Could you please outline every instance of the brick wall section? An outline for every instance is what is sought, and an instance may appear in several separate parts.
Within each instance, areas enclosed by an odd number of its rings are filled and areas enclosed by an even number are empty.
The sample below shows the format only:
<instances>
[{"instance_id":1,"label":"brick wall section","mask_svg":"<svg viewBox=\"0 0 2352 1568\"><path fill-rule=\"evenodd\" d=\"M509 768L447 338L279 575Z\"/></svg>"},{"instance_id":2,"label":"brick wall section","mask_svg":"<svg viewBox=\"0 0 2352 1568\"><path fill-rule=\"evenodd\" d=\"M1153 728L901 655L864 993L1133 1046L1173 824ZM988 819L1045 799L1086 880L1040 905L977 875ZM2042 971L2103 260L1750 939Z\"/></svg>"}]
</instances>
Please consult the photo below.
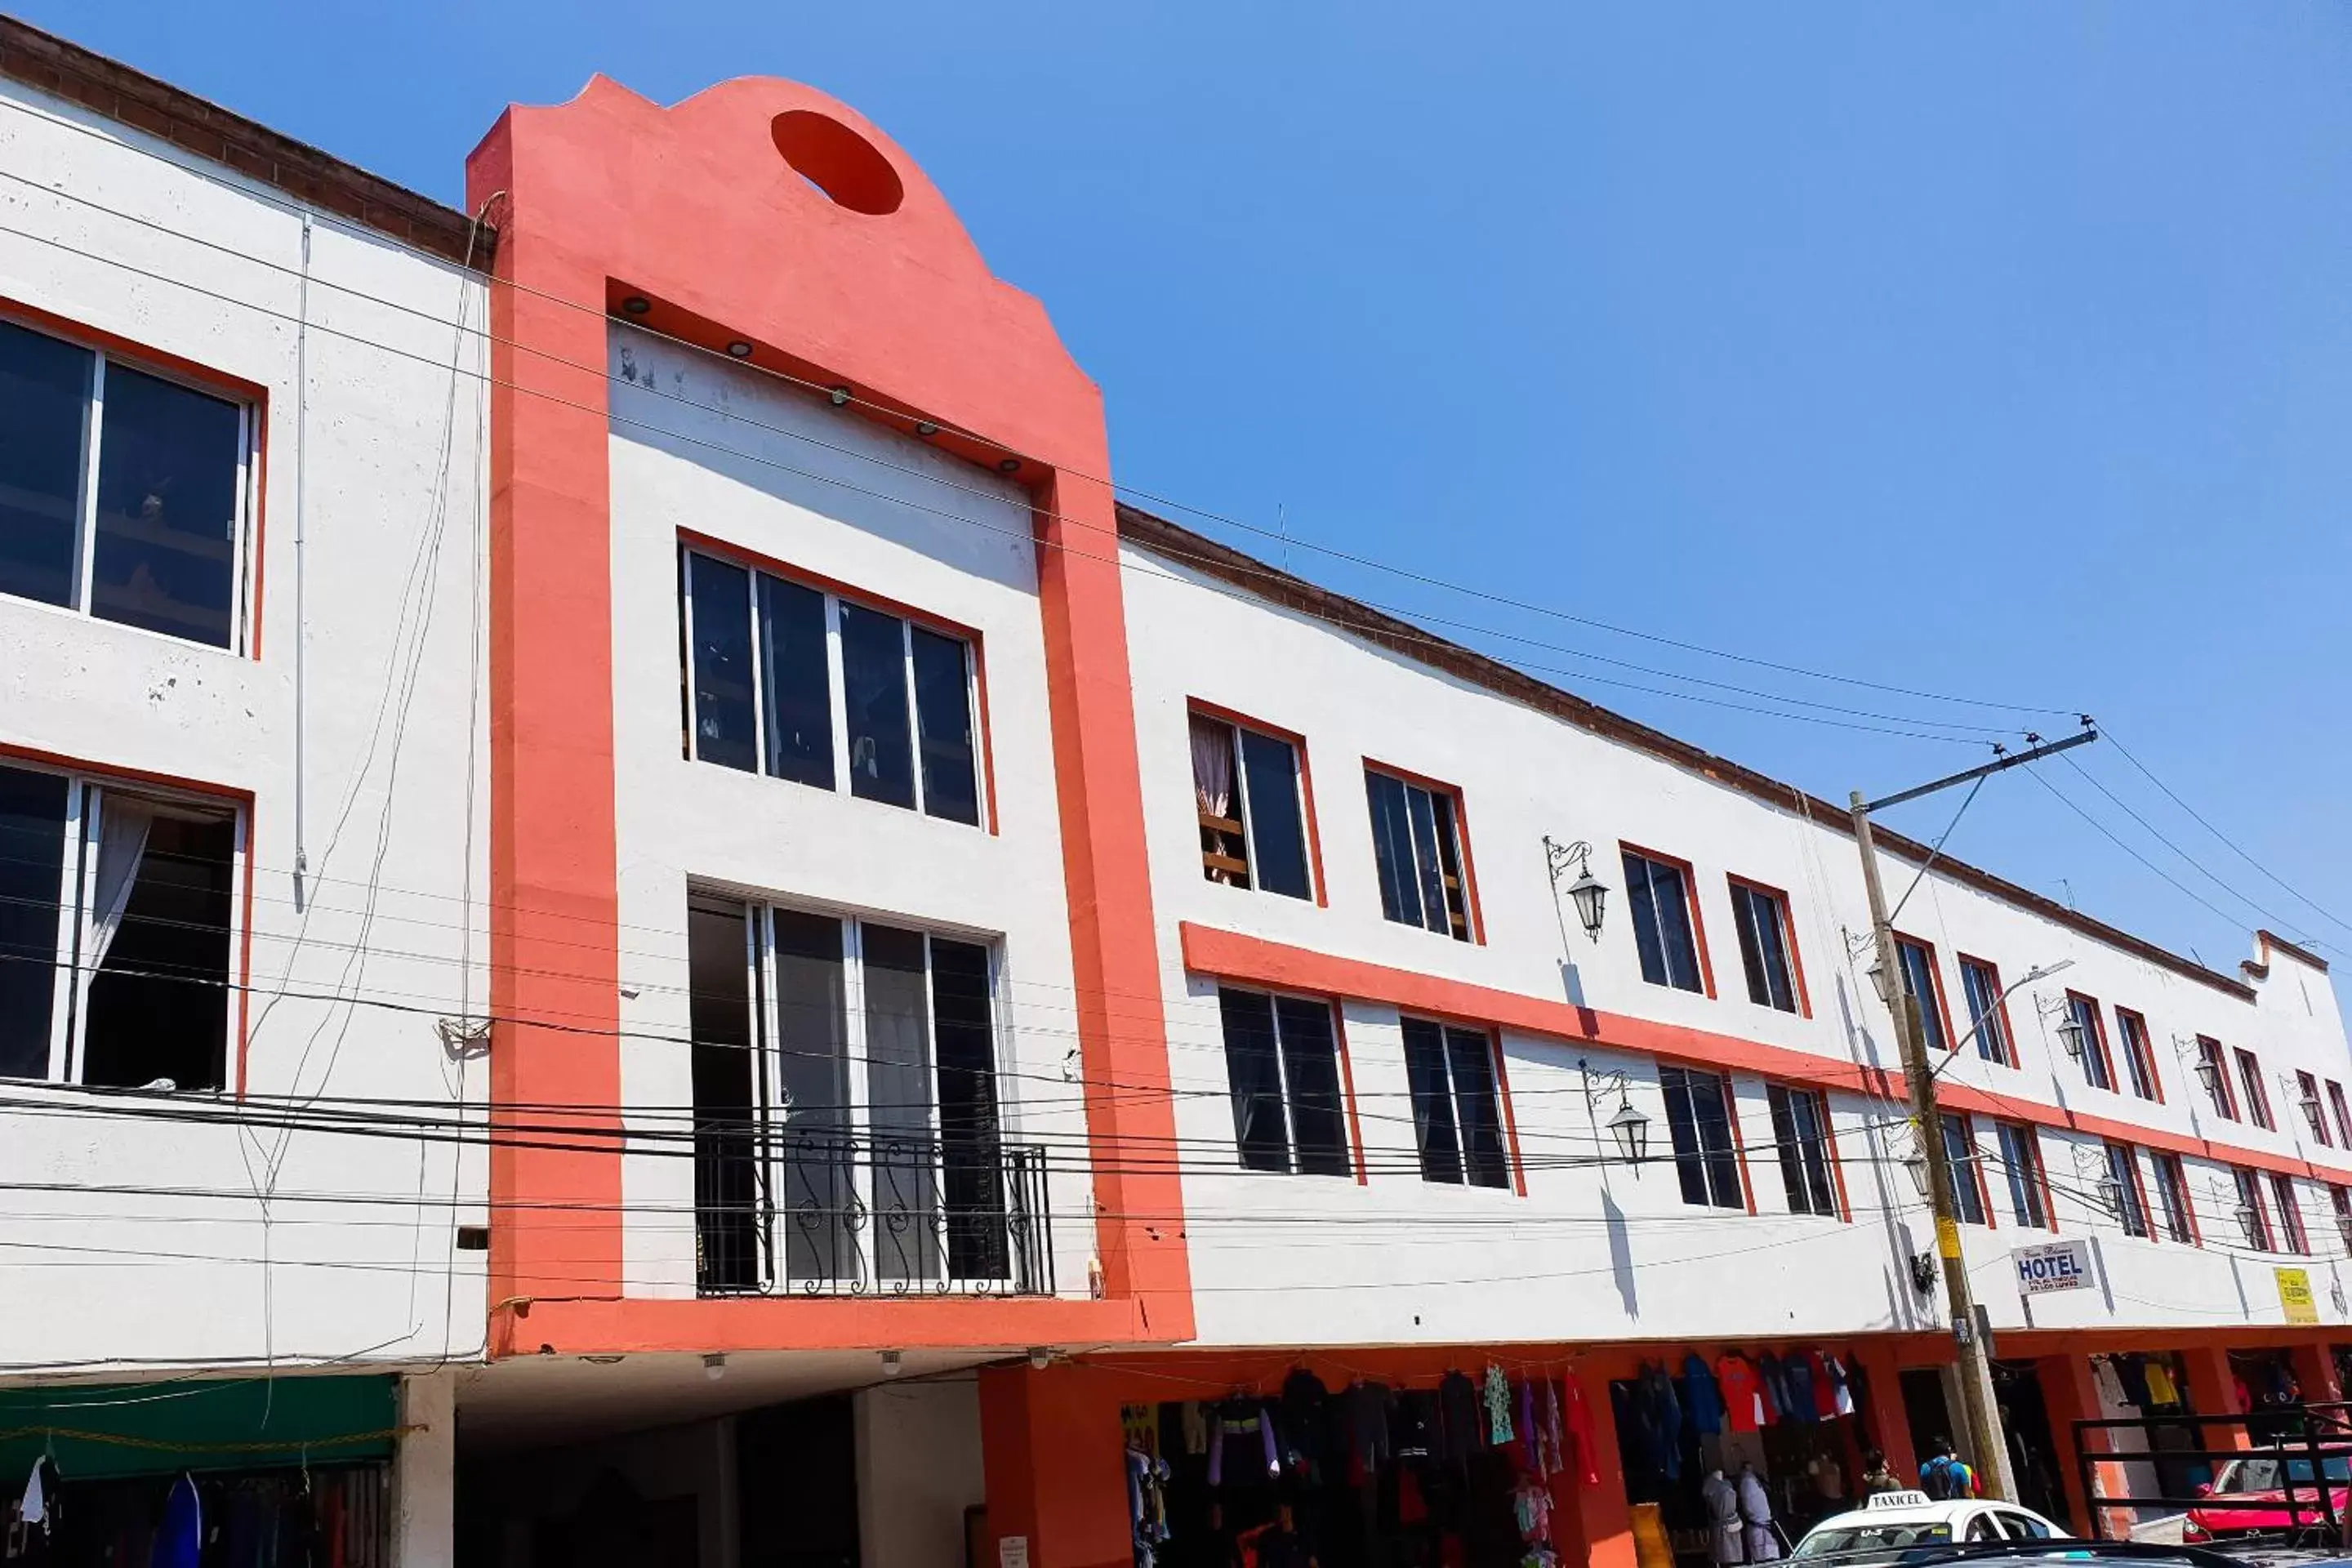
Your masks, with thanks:
<instances>
[{"instance_id":1,"label":"brick wall section","mask_svg":"<svg viewBox=\"0 0 2352 1568\"><path fill-rule=\"evenodd\" d=\"M468 260L469 216L105 57L0 15L0 74L157 137L305 203L455 262ZM471 265L488 273L496 232L486 226L472 245Z\"/></svg>"}]
</instances>

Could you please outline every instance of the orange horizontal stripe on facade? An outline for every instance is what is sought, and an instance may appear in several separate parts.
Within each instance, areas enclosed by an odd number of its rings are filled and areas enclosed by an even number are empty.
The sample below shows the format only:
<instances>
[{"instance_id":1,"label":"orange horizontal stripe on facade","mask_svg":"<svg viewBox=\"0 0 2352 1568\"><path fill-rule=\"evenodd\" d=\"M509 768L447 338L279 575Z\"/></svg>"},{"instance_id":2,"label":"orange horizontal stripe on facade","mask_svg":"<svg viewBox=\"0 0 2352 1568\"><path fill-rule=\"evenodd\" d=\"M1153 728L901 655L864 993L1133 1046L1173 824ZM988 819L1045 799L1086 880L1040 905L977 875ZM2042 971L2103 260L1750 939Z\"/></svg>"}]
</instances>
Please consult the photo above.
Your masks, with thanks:
<instances>
[{"instance_id":1,"label":"orange horizontal stripe on facade","mask_svg":"<svg viewBox=\"0 0 2352 1568\"><path fill-rule=\"evenodd\" d=\"M1353 998L1583 1044L1645 1054L1663 1060L1713 1067L1845 1092L1906 1099L1908 1091L1898 1071L1864 1067L1732 1035L1628 1016L1561 1001L1349 959L1187 921L1179 924L1185 969L1200 974L1338 998ZM2222 1163L2328 1182L2352 1182L2352 1167L2328 1165L1999 1094L1965 1084L1942 1082L1937 1092L1942 1107Z\"/></svg>"}]
</instances>

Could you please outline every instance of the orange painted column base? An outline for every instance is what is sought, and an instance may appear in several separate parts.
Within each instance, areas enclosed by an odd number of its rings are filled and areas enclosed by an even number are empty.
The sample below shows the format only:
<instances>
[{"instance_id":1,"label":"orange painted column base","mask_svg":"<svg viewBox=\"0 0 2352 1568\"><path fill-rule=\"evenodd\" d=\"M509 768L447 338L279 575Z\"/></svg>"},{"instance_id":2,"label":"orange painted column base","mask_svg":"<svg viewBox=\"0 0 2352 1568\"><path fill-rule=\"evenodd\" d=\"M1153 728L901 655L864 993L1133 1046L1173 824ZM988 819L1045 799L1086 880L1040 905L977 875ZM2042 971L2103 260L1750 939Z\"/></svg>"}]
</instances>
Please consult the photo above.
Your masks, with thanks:
<instances>
[{"instance_id":1,"label":"orange painted column base","mask_svg":"<svg viewBox=\"0 0 2352 1568\"><path fill-rule=\"evenodd\" d=\"M2105 1415L2088 1357L2078 1352L2040 1358L2034 1363L2058 1458L2070 1529L2081 1533L2091 1521L2090 1502L2083 1484L2082 1452L2105 1453L2111 1446L2102 1432L2086 1433L2078 1447L2074 1422L2101 1418ZM2098 1522L2098 1533L2107 1539L2127 1539L2132 1518L2130 1510L2106 1510ZM2120 1489L2111 1467L2101 1467L2097 1485L2104 1495Z\"/></svg>"},{"instance_id":2,"label":"orange painted column base","mask_svg":"<svg viewBox=\"0 0 2352 1568\"><path fill-rule=\"evenodd\" d=\"M1862 1411L1870 1442L1883 1452L1894 1475L1906 1486L1916 1483L1918 1461L1911 1441L1907 1414L1901 1392L1898 1361L1891 1346L1866 1344L1857 1347L1853 1357L1864 1374L1867 1398ZM1855 1485L1859 1496L1859 1471Z\"/></svg>"},{"instance_id":3,"label":"orange painted column base","mask_svg":"<svg viewBox=\"0 0 2352 1568\"><path fill-rule=\"evenodd\" d=\"M2291 1350L2292 1365L2305 1404L2334 1403L2344 1398L2330 1347L2325 1343L2294 1345Z\"/></svg>"},{"instance_id":4,"label":"orange painted column base","mask_svg":"<svg viewBox=\"0 0 2352 1568\"><path fill-rule=\"evenodd\" d=\"M2199 1346L2184 1350L2182 1353L2189 1382L2189 1395L2192 1410L2201 1415L2241 1415L2244 1414L2235 1394L2235 1375L2225 1346ZM2252 1448L2252 1437L2242 1423L2225 1426L2216 1425L2204 1428L2200 1446L2209 1449Z\"/></svg>"},{"instance_id":5,"label":"orange painted column base","mask_svg":"<svg viewBox=\"0 0 2352 1568\"><path fill-rule=\"evenodd\" d=\"M1117 1392L1109 1375L1077 1367L1034 1368L1023 1365L983 1367L979 1379L988 1537L983 1563L996 1563L1001 1542L1024 1539L1030 1568L1131 1568L1133 1550Z\"/></svg>"},{"instance_id":6,"label":"orange painted column base","mask_svg":"<svg viewBox=\"0 0 2352 1568\"><path fill-rule=\"evenodd\" d=\"M1589 1411L1596 1452L1592 1457L1598 1482L1575 1486L1567 1500L1570 1508L1555 1534L1563 1563L1586 1564L1586 1568L1634 1568L1636 1560L1622 1461L1607 1376L1596 1372L1581 1371L1571 1374ZM1577 1457L1570 1455L1569 1464L1577 1482L1583 1482Z\"/></svg>"}]
</instances>

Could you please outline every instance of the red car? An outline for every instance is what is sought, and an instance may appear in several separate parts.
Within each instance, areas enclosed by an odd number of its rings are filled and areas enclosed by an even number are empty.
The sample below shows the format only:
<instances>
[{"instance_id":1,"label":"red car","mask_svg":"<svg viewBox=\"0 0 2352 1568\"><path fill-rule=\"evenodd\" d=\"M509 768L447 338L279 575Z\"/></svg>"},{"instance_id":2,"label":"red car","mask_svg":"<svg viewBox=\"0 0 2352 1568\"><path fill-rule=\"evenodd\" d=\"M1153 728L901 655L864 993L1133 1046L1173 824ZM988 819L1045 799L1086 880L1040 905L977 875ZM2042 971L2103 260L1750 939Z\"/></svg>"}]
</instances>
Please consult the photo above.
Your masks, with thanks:
<instances>
[{"instance_id":1,"label":"red car","mask_svg":"<svg viewBox=\"0 0 2352 1568\"><path fill-rule=\"evenodd\" d=\"M2212 1482L2197 1489L2202 1501L2186 1512L2183 1540L2192 1543L2229 1536L2281 1532L2327 1523L2327 1510L2314 1482L2314 1467L2310 1455L2252 1454L2222 1462ZM2352 1453L2333 1449L2320 1455L2336 1519L2341 1521L2352 1494Z\"/></svg>"}]
</instances>

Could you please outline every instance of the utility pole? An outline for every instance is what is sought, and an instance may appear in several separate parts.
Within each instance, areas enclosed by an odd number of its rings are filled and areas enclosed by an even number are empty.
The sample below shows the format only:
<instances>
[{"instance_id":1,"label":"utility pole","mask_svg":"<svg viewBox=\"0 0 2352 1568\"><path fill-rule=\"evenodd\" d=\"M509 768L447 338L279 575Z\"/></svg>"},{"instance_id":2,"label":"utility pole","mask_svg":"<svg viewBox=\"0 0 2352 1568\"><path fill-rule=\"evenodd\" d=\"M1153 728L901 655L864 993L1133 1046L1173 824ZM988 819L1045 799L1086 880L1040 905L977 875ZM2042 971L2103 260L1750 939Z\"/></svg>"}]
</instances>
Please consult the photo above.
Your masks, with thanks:
<instances>
[{"instance_id":1,"label":"utility pole","mask_svg":"<svg viewBox=\"0 0 2352 1568\"><path fill-rule=\"evenodd\" d=\"M1919 998L1906 983L1882 883L1871 821L1871 811L1989 776L2097 739L2087 720L2082 732L1873 802L1857 791L1851 795L1853 827L1860 854L1877 960L1902 1058L1920 1148L1927 1170L1938 1258L1958 1354L1966 1433L1972 1460L1987 1496L2013 1500L2015 1494L2004 1435L1992 1384L1990 1355L1979 1331L1960 1242L1955 1180L1937 1104L1935 1066L1927 1058Z\"/></svg>"}]
</instances>

